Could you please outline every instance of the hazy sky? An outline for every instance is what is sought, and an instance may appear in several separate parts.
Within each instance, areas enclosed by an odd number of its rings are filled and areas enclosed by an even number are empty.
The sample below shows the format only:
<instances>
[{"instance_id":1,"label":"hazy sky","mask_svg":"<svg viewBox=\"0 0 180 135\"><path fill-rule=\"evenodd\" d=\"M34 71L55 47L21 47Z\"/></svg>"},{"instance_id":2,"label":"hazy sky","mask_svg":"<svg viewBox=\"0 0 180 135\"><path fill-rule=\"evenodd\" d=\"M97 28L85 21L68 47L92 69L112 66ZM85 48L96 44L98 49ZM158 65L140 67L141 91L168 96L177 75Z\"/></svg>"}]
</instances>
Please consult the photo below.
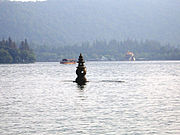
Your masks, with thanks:
<instances>
[{"instance_id":1,"label":"hazy sky","mask_svg":"<svg viewBox=\"0 0 180 135\"><path fill-rule=\"evenodd\" d=\"M9 0L12 1L20 1L25 2L32 1L36 2L34 1L47 1L45 0Z\"/></svg>"}]
</instances>

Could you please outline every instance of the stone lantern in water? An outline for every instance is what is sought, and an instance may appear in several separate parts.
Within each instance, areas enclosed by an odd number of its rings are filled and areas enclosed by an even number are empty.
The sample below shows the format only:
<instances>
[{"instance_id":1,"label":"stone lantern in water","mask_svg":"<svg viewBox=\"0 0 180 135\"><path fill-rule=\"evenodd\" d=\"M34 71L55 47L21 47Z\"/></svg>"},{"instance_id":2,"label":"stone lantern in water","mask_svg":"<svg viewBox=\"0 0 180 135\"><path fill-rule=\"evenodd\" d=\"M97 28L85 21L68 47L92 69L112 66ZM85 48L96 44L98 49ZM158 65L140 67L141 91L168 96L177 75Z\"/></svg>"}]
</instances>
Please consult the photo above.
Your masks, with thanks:
<instances>
[{"instance_id":1,"label":"stone lantern in water","mask_svg":"<svg viewBox=\"0 0 180 135\"><path fill-rule=\"evenodd\" d=\"M85 68L84 63L85 63L82 55L80 52L80 55L77 64L78 62L78 66L76 70L77 77L75 81L77 83L80 85L84 85L87 81L86 76L85 78L86 72L86 66Z\"/></svg>"}]
</instances>

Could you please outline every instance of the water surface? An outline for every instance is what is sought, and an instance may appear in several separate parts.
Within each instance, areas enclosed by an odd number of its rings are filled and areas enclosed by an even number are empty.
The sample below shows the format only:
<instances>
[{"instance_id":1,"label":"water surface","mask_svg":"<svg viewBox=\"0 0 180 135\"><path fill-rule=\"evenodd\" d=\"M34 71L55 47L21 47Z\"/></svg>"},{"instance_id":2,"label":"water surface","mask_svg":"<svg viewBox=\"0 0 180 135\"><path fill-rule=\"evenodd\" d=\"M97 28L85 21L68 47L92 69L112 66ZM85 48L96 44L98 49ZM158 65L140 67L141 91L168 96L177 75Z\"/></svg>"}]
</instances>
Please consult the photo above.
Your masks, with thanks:
<instances>
[{"instance_id":1,"label":"water surface","mask_svg":"<svg viewBox=\"0 0 180 135\"><path fill-rule=\"evenodd\" d=\"M0 65L0 134L5 135L52 135L56 134L61 135L77 135L88 134L95 135L99 134L108 135L122 134L127 135L143 135L147 134L152 135L156 134L179 135L180 133L180 61L156 61L152 62L86 62L87 72L86 76L89 82L84 87L80 87L75 83L71 82L76 78L75 70L77 65L61 65L58 63L13 64Z\"/></svg>"}]
</instances>

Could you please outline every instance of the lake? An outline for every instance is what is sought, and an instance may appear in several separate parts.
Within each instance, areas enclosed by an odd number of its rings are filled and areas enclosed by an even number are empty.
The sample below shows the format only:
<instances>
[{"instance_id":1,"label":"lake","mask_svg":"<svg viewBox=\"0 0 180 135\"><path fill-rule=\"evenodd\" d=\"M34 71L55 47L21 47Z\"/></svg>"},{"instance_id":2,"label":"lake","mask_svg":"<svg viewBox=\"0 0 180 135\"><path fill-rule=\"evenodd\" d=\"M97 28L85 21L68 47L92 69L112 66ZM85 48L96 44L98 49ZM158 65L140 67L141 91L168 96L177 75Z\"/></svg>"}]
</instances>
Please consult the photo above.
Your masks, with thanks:
<instances>
[{"instance_id":1,"label":"lake","mask_svg":"<svg viewBox=\"0 0 180 135\"><path fill-rule=\"evenodd\" d=\"M84 86L79 86L73 82L76 78L76 65L64 65L57 63L14 64L6 64L0 65L0 134L3 135L80 135L131 135L172 135L180 135L180 61L149 61L145 62L141 61L129 62L130 61L118 62L110 62L86 62L87 73L86 77L89 82Z\"/></svg>"}]
</instances>

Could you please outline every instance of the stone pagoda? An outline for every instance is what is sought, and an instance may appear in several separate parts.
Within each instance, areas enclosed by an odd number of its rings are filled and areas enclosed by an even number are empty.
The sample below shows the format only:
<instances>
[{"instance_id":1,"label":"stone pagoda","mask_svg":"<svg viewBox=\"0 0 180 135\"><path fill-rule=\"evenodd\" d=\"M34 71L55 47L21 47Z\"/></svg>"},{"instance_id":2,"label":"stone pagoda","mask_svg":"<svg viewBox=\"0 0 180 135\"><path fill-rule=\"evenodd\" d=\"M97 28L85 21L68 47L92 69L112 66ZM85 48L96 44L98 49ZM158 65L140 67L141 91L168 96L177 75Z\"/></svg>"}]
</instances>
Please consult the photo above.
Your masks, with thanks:
<instances>
[{"instance_id":1,"label":"stone pagoda","mask_svg":"<svg viewBox=\"0 0 180 135\"><path fill-rule=\"evenodd\" d=\"M77 64L78 62L78 66L76 70L77 77L75 81L77 84L81 85L85 85L85 84L87 81L86 76L85 78L86 72L86 66L85 68L84 63L85 63L82 55L80 52L80 55Z\"/></svg>"}]
</instances>

